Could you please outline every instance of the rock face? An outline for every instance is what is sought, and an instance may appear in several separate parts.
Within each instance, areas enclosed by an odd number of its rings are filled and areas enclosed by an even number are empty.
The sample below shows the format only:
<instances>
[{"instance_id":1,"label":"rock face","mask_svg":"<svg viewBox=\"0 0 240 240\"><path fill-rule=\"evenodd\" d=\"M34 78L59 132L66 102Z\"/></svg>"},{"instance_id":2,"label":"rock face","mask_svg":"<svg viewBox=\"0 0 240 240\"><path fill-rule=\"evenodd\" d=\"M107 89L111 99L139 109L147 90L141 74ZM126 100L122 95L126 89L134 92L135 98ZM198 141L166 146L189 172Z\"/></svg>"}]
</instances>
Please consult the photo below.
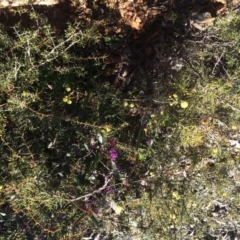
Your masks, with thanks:
<instances>
[{"instance_id":1,"label":"rock face","mask_svg":"<svg viewBox=\"0 0 240 240\"><path fill-rule=\"evenodd\" d=\"M105 1L108 7L112 9L118 10L125 24L129 25L134 29L139 31L143 29L146 25L152 22L156 19L157 16L161 15L165 12L167 12L170 1L168 0L160 0L158 4L154 6L151 1L141 0L121 0L115 1L111 0L107 0Z\"/></svg>"}]
</instances>

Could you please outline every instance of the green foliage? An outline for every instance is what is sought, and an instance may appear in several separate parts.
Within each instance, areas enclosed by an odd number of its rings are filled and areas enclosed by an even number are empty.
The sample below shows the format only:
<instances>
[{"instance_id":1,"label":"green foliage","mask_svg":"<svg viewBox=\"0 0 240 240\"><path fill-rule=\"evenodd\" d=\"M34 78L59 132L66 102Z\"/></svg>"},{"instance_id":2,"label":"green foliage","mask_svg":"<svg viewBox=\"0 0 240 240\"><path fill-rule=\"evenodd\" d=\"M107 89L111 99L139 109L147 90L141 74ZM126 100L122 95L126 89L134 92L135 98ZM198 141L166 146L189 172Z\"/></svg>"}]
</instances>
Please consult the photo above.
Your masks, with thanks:
<instances>
[{"instance_id":1,"label":"green foliage","mask_svg":"<svg viewBox=\"0 0 240 240\"><path fill-rule=\"evenodd\" d=\"M76 136L77 132L91 134L101 126L96 125L94 116L85 124L86 117L81 117L80 108L90 104L86 94L92 84L92 78L86 86L86 79L91 78L92 72L97 71L93 64L98 61L97 57L84 56L88 46L96 44L98 40L95 28L91 26L69 25L64 36L56 36L44 19L37 16L32 15L37 24L29 29L24 29L20 26L14 26L15 37L9 37L1 26L1 70L0 83L1 105L1 136L2 168L1 172L2 180L1 186L2 204L4 210L2 222L5 230L5 239L19 238L24 239L26 234L35 237L57 239L61 236L81 236L87 228L83 225L77 228L78 222L82 217L87 224L88 222L85 218L92 215L92 210L85 209L84 203L74 205L65 199L84 194L87 190L91 191L91 185L86 190L85 183L79 182L77 172L80 168L82 181L87 181L85 177L87 170L83 164L84 158L77 157L76 150L81 155L87 154L86 150L82 149L83 144L86 140L84 135ZM71 101L66 105L62 99L66 94ZM15 229L10 235L9 231L11 228ZM73 226L69 229L69 221ZM23 229L26 233L21 233ZM91 158L87 161L91 162Z\"/></svg>"},{"instance_id":2,"label":"green foliage","mask_svg":"<svg viewBox=\"0 0 240 240\"><path fill-rule=\"evenodd\" d=\"M153 144L149 147L151 155L147 157L148 163L148 171L138 187L143 190L141 198L133 201L129 198L126 204L130 209L128 214L132 232L141 239L199 239L224 236L228 237L231 231L237 236L235 231L229 224L233 216L237 219L239 193L237 189L238 180L232 181L232 175L238 176L237 164L239 163L239 140L232 140L239 134L239 94L238 81L239 55L238 51L239 37L238 24L239 18L236 14L232 13L224 18L205 34L210 38L213 34L215 41L209 41L206 48L202 45L188 44L189 49L186 49L186 60L183 68L174 75L170 70L169 77L172 81L166 87L162 82L155 88L160 89L161 96L153 101L158 105L148 122L146 129L147 135L153 139ZM221 229L226 232L222 236ZM225 34L229 37L221 38ZM129 213L133 210L134 214Z\"/></svg>"},{"instance_id":3,"label":"green foliage","mask_svg":"<svg viewBox=\"0 0 240 240\"><path fill-rule=\"evenodd\" d=\"M239 192L240 174L238 169L240 144L237 139L240 126L239 85L239 16L231 12L207 32L209 40L208 44L187 44L181 70L167 69L162 82L154 75L144 72L147 77L127 91L117 88L101 76L104 66L103 60L106 56L99 57L95 50L100 41L95 25L79 23L70 24L63 35L57 35L45 19L30 12L32 22L28 29L16 24L13 29L15 34L9 36L2 25L0 29L1 72L0 77L0 115L1 181L0 185L1 203L0 217L1 235L2 239L83 239L91 236L106 236L110 239L124 239L126 235L131 239L202 239L211 236L221 236L223 228L227 236L230 230L235 231L231 226L234 218L238 220L239 210ZM110 38L106 35L105 42L113 51L119 43L124 43L122 38ZM145 91L152 77L155 91L151 96L141 95L139 91ZM170 50L180 47L182 43L175 42ZM158 59L166 58L165 52ZM155 60L156 68L161 64Z\"/></svg>"}]
</instances>

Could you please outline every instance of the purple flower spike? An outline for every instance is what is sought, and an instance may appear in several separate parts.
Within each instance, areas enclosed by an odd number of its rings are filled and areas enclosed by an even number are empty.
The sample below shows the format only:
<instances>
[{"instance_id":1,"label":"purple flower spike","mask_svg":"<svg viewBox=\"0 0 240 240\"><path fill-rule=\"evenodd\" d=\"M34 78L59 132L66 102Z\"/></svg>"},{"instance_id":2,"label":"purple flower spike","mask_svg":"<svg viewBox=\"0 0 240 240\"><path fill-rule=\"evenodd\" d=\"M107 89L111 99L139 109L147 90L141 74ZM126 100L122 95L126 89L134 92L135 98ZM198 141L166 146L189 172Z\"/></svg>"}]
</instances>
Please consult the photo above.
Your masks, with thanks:
<instances>
[{"instance_id":1,"label":"purple flower spike","mask_svg":"<svg viewBox=\"0 0 240 240\"><path fill-rule=\"evenodd\" d=\"M115 161L116 160L118 156L118 152L114 149L111 149L109 152L110 156L110 160L113 161Z\"/></svg>"},{"instance_id":2,"label":"purple flower spike","mask_svg":"<svg viewBox=\"0 0 240 240\"><path fill-rule=\"evenodd\" d=\"M105 190L106 193L109 194L113 194L114 192L114 190L112 188L108 187L106 187Z\"/></svg>"},{"instance_id":3,"label":"purple flower spike","mask_svg":"<svg viewBox=\"0 0 240 240\"><path fill-rule=\"evenodd\" d=\"M108 143L108 148L112 148L115 147L116 143L117 145L117 140L115 139L111 139Z\"/></svg>"}]
</instances>

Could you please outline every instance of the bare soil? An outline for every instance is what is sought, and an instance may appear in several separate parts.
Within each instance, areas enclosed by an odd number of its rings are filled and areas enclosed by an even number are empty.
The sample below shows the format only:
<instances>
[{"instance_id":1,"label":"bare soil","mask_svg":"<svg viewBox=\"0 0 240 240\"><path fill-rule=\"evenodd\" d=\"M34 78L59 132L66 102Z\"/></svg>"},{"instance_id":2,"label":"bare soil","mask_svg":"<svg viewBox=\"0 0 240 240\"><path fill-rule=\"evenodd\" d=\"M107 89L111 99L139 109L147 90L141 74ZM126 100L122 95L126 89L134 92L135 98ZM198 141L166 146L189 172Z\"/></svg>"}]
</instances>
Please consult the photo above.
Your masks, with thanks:
<instances>
[{"instance_id":1,"label":"bare soil","mask_svg":"<svg viewBox=\"0 0 240 240\"><path fill-rule=\"evenodd\" d=\"M151 71L152 66L154 66L155 43L161 44L166 48L171 48L170 38L179 41L187 36L191 29L202 31L212 24L217 16L226 12L228 6L234 7L239 6L240 0L138 0L64 0L46 0L44 6L43 1L34 1L31 5L15 6L24 4L27 1L21 0L13 2L8 1L9 6L0 9L0 23L4 25L9 33L13 34L13 26L18 23L25 27L31 27L31 21L29 16L29 12L34 11L42 16L47 18L56 34L62 34L66 28L68 23L81 21L86 22L93 22L97 25L99 36L103 38L103 42L98 49L98 54L108 56L102 74L103 78L110 78L115 85L119 87L127 87L137 79ZM121 39L123 40L113 45L106 42L106 37L113 39ZM147 88L146 92L151 92L152 83L147 81ZM7 6L7 1L1 1L2 5Z\"/></svg>"}]
</instances>

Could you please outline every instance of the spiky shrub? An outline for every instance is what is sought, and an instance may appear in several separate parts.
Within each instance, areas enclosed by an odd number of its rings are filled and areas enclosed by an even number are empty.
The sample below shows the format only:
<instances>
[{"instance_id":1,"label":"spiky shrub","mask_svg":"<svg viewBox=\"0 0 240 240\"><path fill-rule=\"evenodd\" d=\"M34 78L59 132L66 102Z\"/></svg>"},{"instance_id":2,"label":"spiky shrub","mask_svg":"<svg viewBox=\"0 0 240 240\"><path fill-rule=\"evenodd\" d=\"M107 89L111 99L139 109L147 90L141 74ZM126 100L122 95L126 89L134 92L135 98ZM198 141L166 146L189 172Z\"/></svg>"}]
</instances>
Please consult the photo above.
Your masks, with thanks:
<instances>
[{"instance_id":1,"label":"spiky shrub","mask_svg":"<svg viewBox=\"0 0 240 240\"><path fill-rule=\"evenodd\" d=\"M4 239L25 238L54 239L78 239L105 232L110 235L113 231L116 236L122 231L121 226L109 227L109 223L121 213L123 209L118 203L125 195L121 189L124 176L121 176L120 165L125 172L135 176L134 162L139 154L135 144L140 145L144 134L143 129L139 135L139 116L131 116L135 105L131 102L132 92L123 93L100 76L104 65L103 60L105 56L97 57L99 39L96 27L92 24L79 23L69 24L64 34L60 35L54 32L46 19L30 12L30 22L28 28L24 27L20 24L15 24L9 34L2 25L0 42L1 52L0 100L1 163L1 224ZM123 98L129 99L123 102Z\"/></svg>"},{"instance_id":2,"label":"spiky shrub","mask_svg":"<svg viewBox=\"0 0 240 240\"><path fill-rule=\"evenodd\" d=\"M98 149L90 145L91 137L95 138L96 134L102 129L105 119L99 119L100 112L96 109L102 107L97 98L95 77L98 76L100 58L94 56L87 50L91 46L95 46L99 39L95 27L84 23L70 24L63 35L55 34L45 19L34 14L29 14L32 22L29 28L24 29L20 24L13 27L14 32L10 37L1 25L1 37L0 41L1 53L0 99L1 123L0 127L1 141L1 225L5 239L21 239L37 237L41 239L79 238L87 232L91 225L95 204L83 196L96 190L102 183L97 180L90 183L90 178L95 170L97 161L99 161ZM80 196L79 200L73 199Z\"/></svg>"},{"instance_id":3,"label":"spiky shrub","mask_svg":"<svg viewBox=\"0 0 240 240\"><path fill-rule=\"evenodd\" d=\"M168 239L201 238L219 234L224 227L225 233L232 231L227 223L238 210L238 195L239 173L235 165L239 162L238 152L239 144L236 138L239 127L238 65L239 55L239 35L237 31L239 16L232 14L233 27L229 28L228 16L210 31L208 47L188 44L183 59L183 67L178 73L171 70L166 73L167 81L153 77L156 87L154 95L145 97L134 96L136 90L123 93L104 80L100 76L103 66L100 58L96 56L94 51L99 39L94 25L70 24L64 35L56 35L45 19L31 14L33 22L31 28L25 29L19 25L13 27L14 35L8 35L2 25L0 34L1 62L0 88L1 178L1 225L4 239L22 239L29 238L52 239L75 239L109 233L113 239L124 239L127 235L133 239ZM156 66L179 47L178 42L174 42L155 62ZM228 39L224 39L225 34L229 34ZM227 221L222 220L223 215Z\"/></svg>"}]
</instances>

